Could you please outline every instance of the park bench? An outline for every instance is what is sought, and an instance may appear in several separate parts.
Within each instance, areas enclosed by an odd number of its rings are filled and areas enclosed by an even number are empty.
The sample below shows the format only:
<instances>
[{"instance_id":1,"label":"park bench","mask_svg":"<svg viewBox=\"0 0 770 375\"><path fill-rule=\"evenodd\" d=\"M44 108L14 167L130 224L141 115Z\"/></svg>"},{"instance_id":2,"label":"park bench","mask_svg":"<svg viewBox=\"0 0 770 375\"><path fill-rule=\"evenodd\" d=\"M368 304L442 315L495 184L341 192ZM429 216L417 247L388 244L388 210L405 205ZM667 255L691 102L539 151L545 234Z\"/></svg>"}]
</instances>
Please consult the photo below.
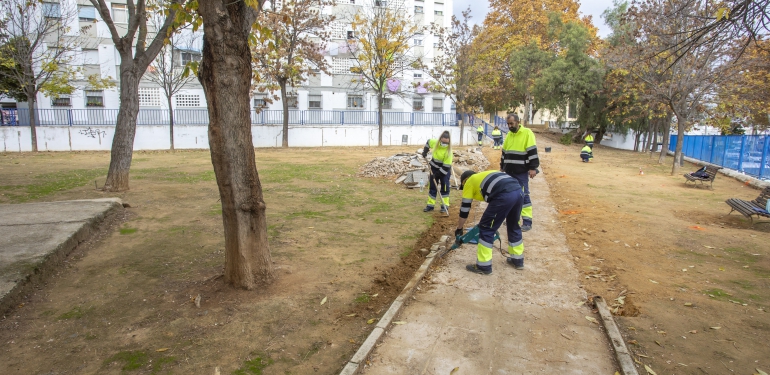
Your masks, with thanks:
<instances>
[{"instance_id":1,"label":"park bench","mask_svg":"<svg viewBox=\"0 0 770 375\"><path fill-rule=\"evenodd\" d=\"M704 182L710 182L710 187L713 191L713 182L717 174L721 167L707 166L705 171L708 177L704 178L694 176L690 173L683 174L686 179L685 184L689 182L693 182L693 186L695 186L697 182L700 182L702 186Z\"/></svg>"},{"instance_id":2,"label":"park bench","mask_svg":"<svg viewBox=\"0 0 770 375\"><path fill-rule=\"evenodd\" d=\"M770 214L766 210L765 211L768 199L770 199L770 186L764 188L758 197L754 200L750 201L734 198L730 198L725 201L731 208L730 215L733 211L737 211L750 219L753 225L753 216L756 215L758 219L762 217L770 218ZM761 222L764 223L770 223L770 222Z\"/></svg>"}]
</instances>

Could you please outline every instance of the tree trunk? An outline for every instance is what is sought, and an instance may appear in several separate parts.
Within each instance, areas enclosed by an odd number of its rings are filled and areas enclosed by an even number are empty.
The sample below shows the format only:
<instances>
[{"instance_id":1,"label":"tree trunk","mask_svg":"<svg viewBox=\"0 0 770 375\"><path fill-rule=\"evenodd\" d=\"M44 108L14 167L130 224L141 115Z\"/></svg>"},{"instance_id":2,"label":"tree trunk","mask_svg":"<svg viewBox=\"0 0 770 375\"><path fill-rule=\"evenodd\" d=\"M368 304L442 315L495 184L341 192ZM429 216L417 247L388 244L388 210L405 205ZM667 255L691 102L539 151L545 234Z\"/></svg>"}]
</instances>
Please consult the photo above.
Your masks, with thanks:
<instances>
[{"instance_id":1,"label":"tree trunk","mask_svg":"<svg viewBox=\"0 0 770 375\"><path fill-rule=\"evenodd\" d=\"M668 151L670 139L670 131L671 115L669 111L666 116L664 120L663 127L663 143L659 159L659 164L663 164Z\"/></svg>"},{"instance_id":2,"label":"tree trunk","mask_svg":"<svg viewBox=\"0 0 770 375\"><path fill-rule=\"evenodd\" d=\"M289 113L287 96L286 87L286 80L279 80L279 84L280 88L282 103L283 114L282 147L284 148L288 148L288 131Z\"/></svg>"},{"instance_id":3,"label":"tree trunk","mask_svg":"<svg viewBox=\"0 0 770 375\"><path fill-rule=\"evenodd\" d=\"M209 139L212 162L221 198L225 239L225 281L237 287L251 289L258 285L272 282L275 278L268 242L265 204L256 165L251 129L249 95L251 79L251 56L248 40L252 25L258 12L244 3L228 0L210 0L199 3L198 13L202 16L204 26L203 51L199 80L204 88L209 114Z\"/></svg>"},{"instance_id":4,"label":"tree trunk","mask_svg":"<svg viewBox=\"0 0 770 375\"><path fill-rule=\"evenodd\" d=\"M683 144L683 139L685 131L686 125L686 120L683 116L676 112L678 135L675 150L674 157L674 161L672 169L671 175L677 175L681 166L683 162L682 150Z\"/></svg>"},{"instance_id":5,"label":"tree trunk","mask_svg":"<svg viewBox=\"0 0 770 375\"><path fill-rule=\"evenodd\" d=\"M653 122L649 120L647 120L647 131L645 134L643 152L647 152L649 148L651 143L652 133Z\"/></svg>"},{"instance_id":6,"label":"tree trunk","mask_svg":"<svg viewBox=\"0 0 770 375\"><path fill-rule=\"evenodd\" d=\"M32 95L28 95L29 117L30 121L31 139L32 152L38 152L38 146L36 130L36 124L37 120L36 111L36 98L34 94Z\"/></svg>"},{"instance_id":7,"label":"tree trunk","mask_svg":"<svg viewBox=\"0 0 770 375\"><path fill-rule=\"evenodd\" d=\"M523 117L522 122L525 126L529 125L530 108L531 102L531 96L528 92L526 93L525 94L524 113Z\"/></svg>"},{"instance_id":8,"label":"tree trunk","mask_svg":"<svg viewBox=\"0 0 770 375\"><path fill-rule=\"evenodd\" d=\"M378 100L378 134L378 146L382 146L383 144L383 118L382 111L383 93L381 89L377 94Z\"/></svg>"},{"instance_id":9,"label":"tree trunk","mask_svg":"<svg viewBox=\"0 0 770 375\"><path fill-rule=\"evenodd\" d=\"M173 151L171 152L175 151L174 142L174 116L172 106L172 99L170 95L169 97L167 97L169 111L170 139L170 149Z\"/></svg>"},{"instance_id":10,"label":"tree trunk","mask_svg":"<svg viewBox=\"0 0 770 375\"><path fill-rule=\"evenodd\" d=\"M606 132L606 129L602 128L600 128L597 132L594 141L596 146L597 145L598 146L601 142Z\"/></svg>"},{"instance_id":11,"label":"tree trunk","mask_svg":"<svg viewBox=\"0 0 770 375\"><path fill-rule=\"evenodd\" d=\"M141 73L135 73L131 55L121 55L120 77L120 104L111 151L110 163L107 178L103 190L114 192L129 190L129 172L132 159L133 145L135 136L137 119L139 110L138 91Z\"/></svg>"},{"instance_id":12,"label":"tree trunk","mask_svg":"<svg viewBox=\"0 0 770 375\"><path fill-rule=\"evenodd\" d=\"M636 135L635 136L634 151L638 153L640 140L641 132L642 131L635 131Z\"/></svg>"},{"instance_id":13,"label":"tree trunk","mask_svg":"<svg viewBox=\"0 0 770 375\"><path fill-rule=\"evenodd\" d=\"M464 135L465 137L464 129L465 125L464 120L464 116L462 108L458 106L456 106L455 113L457 117L458 112L460 115L459 123L460 131L460 136L459 145L462 146L464 145Z\"/></svg>"},{"instance_id":14,"label":"tree trunk","mask_svg":"<svg viewBox=\"0 0 770 375\"><path fill-rule=\"evenodd\" d=\"M660 122L656 121L654 126L653 127L653 134L652 143L650 147L650 158L652 158L653 154L657 151L658 135L659 130L658 129Z\"/></svg>"}]
</instances>

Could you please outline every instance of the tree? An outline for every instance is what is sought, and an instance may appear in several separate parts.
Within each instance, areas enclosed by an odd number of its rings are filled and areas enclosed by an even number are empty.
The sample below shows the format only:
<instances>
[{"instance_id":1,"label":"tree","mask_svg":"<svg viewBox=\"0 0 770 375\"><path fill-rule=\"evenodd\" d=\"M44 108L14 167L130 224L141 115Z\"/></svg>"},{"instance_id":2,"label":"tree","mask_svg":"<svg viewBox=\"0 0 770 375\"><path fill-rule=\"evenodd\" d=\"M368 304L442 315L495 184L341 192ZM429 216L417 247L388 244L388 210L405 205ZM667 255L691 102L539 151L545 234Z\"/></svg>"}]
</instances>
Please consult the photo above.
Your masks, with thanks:
<instances>
[{"instance_id":1,"label":"tree","mask_svg":"<svg viewBox=\"0 0 770 375\"><path fill-rule=\"evenodd\" d=\"M145 77L150 81L155 83L161 87L167 100L170 130L170 147L173 152L174 149L174 114L172 104L172 97L195 79L189 68L182 58L182 53L191 53L198 38L195 34L185 35L172 34L168 39L168 44L151 64ZM191 64L195 63L192 59L188 62Z\"/></svg>"},{"instance_id":2,"label":"tree","mask_svg":"<svg viewBox=\"0 0 770 375\"><path fill-rule=\"evenodd\" d=\"M535 105L535 92L537 82L543 78L542 76L546 69L554 62L554 58L553 54L540 49L534 41L525 45L515 47L510 57L507 67L507 71L510 75L513 83L513 88L522 98L522 102L524 106L524 113L523 120L525 125L529 124L533 115L532 110Z\"/></svg>"},{"instance_id":3,"label":"tree","mask_svg":"<svg viewBox=\"0 0 770 375\"><path fill-rule=\"evenodd\" d=\"M324 57L323 52L330 35L324 28L336 18L321 14L321 8L333 5L333 1L321 0L289 0L269 11L261 12L257 22L270 32L262 36L254 46L255 69L260 71L260 76L268 77L267 87L272 87L269 82L275 82L280 90L283 110L283 126L282 147L288 147L289 98L287 94L287 85L294 86L310 75L315 75L314 69L328 73L328 64Z\"/></svg>"},{"instance_id":4,"label":"tree","mask_svg":"<svg viewBox=\"0 0 770 375\"><path fill-rule=\"evenodd\" d=\"M105 0L89 0L107 26L116 49L120 57L119 75L120 89L120 107L118 113L107 178L103 190L108 191L123 191L129 189L129 173L132 157L137 118L139 110L139 81L163 47L167 39L180 24L175 20L181 0L171 0L159 3L145 0L126 0L127 24L118 28ZM155 31L149 28L148 23L153 12L164 12L166 16L162 24ZM122 12L120 17L126 17ZM120 30L125 30L122 36Z\"/></svg>"},{"instance_id":5,"label":"tree","mask_svg":"<svg viewBox=\"0 0 770 375\"><path fill-rule=\"evenodd\" d=\"M353 54L354 65L350 71L360 77L353 79L353 83L375 91L377 98L378 110L378 145L382 147L383 129L383 120L382 109L385 96L386 84L389 79L400 77L405 71L422 66L421 57L414 55L411 41L420 30L406 14L410 14L393 2L388 2L386 6L377 5L363 8L353 16L352 21L353 34L351 39L357 43Z\"/></svg>"},{"instance_id":6,"label":"tree","mask_svg":"<svg viewBox=\"0 0 770 375\"><path fill-rule=\"evenodd\" d=\"M209 112L209 141L213 166L221 199L225 239L225 281L237 287L248 289L271 282L274 276L267 235L266 209L256 165L251 129L249 97L252 77L251 63L252 57L249 43L252 27L263 4L261 0L251 0L236 2L229 0L210 0L198 3L196 12L201 17L204 27L202 60L198 72L198 78L204 89ZM267 31L255 26L260 33Z\"/></svg>"},{"instance_id":7,"label":"tree","mask_svg":"<svg viewBox=\"0 0 770 375\"><path fill-rule=\"evenodd\" d=\"M72 33L68 25L76 21L77 11L71 3L57 4L49 4L26 0L4 0L0 5L0 22L5 28L0 34L0 77L4 83L3 93L19 99L27 98L29 108L32 151L38 151L36 130L37 120L37 94L41 93L53 97L72 93L76 88L74 80L78 78L78 70L70 65L81 47L81 41L76 32Z\"/></svg>"}]
</instances>

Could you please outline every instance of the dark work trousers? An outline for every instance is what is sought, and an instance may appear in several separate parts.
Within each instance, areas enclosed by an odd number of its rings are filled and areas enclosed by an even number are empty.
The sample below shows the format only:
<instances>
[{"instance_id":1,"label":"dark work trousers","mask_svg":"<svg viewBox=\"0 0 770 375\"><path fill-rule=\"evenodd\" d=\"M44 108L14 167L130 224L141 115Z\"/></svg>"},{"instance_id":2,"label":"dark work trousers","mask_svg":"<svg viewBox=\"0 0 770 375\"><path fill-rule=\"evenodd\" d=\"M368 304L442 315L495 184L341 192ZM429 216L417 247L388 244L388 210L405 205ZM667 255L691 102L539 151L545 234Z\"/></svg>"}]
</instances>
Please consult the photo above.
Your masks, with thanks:
<instances>
[{"instance_id":1,"label":"dark work trousers","mask_svg":"<svg viewBox=\"0 0 770 375\"><path fill-rule=\"evenodd\" d=\"M523 257L523 244L521 228L519 224L520 214L523 202L521 189L516 189L510 192L501 193L491 199L479 222L479 241L477 251L477 268L484 270L491 270L491 264L494 235L505 220L507 223L507 229L509 254Z\"/></svg>"},{"instance_id":2,"label":"dark work trousers","mask_svg":"<svg viewBox=\"0 0 770 375\"><path fill-rule=\"evenodd\" d=\"M528 172L516 174L508 174L517 180L523 189L523 202L521 216L523 225L532 225L532 205L530 197L530 192L528 186L529 178Z\"/></svg>"},{"instance_id":3,"label":"dark work trousers","mask_svg":"<svg viewBox=\"0 0 770 375\"><path fill-rule=\"evenodd\" d=\"M450 187L449 187L451 172L451 168L447 175L444 175L435 169L431 167L433 173L433 177L430 182L428 203L427 205L433 207L437 198L437 189L436 185L435 180L438 179L441 185L441 191L440 193L443 199L444 205L448 207L449 205L449 197Z\"/></svg>"}]
</instances>

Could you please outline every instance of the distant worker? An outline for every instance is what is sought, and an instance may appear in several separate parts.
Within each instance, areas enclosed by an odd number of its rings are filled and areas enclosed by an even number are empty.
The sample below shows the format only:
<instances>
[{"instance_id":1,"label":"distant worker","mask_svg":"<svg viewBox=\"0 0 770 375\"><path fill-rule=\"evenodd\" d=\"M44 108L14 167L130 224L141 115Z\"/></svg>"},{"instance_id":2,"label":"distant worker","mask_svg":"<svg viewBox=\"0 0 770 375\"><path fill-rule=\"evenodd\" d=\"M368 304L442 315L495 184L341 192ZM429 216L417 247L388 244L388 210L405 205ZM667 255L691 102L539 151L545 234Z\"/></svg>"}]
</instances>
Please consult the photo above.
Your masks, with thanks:
<instances>
[{"instance_id":1,"label":"distant worker","mask_svg":"<svg viewBox=\"0 0 770 375\"><path fill-rule=\"evenodd\" d=\"M494 141L494 144L493 149L498 149L503 146L502 145L502 133L498 126L495 126L491 134Z\"/></svg>"},{"instance_id":2,"label":"distant worker","mask_svg":"<svg viewBox=\"0 0 770 375\"><path fill-rule=\"evenodd\" d=\"M484 134L484 129L483 124L481 125L479 125L476 130L478 137L478 145L482 147L482 143Z\"/></svg>"},{"instance_id":3,"label":"distant worker","mask_svg":"<svg viewBox=\"0 0 770 375\"><path fill-rule=\"evenodd\" d=\"M592 149L594 145L594 138L590 131L591 130L587 130L584 139L586 145Z\"/></svg>"},{"instance_id":4,"label":"distant worker","mask_svg":"<svg viewBox=\"0 0 770 375\"><path fill-rule=\"evenodd\" d=\"M453 156L451 148L451 136L449 131L444 131L438 139L430 139L426 142L422 154L425 159L429 150L433 148L432 159L429 164L432 175L430 179L429 195L427 205L423 211L428 212L433 211L437 196L438 191L435 180L438 180L441 185L440 195L443 202L442 212L448 214L450 185L450 178L452 170L452 166Z\"/></svg>"},{"instance_id":5,"label":"distant worker","mask_svg":"<svg viewBox=\"0 0 770 375\"><path fill-rule=\"evenodd\" d=\"M592 150L590 146L586 145L582 148L580 155L581 158L583 162L589 162L593 157Z\"/></svg>"},{"instance_id":6,"label":"distant worker","mask_svg":"<svg viewBox=\"0 0 770 375\"><path fill-rule=\"evenodd\" d=\"M528 180L534 178L538 172L539 161L534 133L529 129L520 125L519 117L515 114L509 114L506 119L509 131L505 138L502 148L502 153L500 165L500 170L506 173L517 180L522 187L524 196L521 215L522 221L521 227L524 232L529 231L532 227L532 206L528 184Z\"/></svg>"},{"instance_id":7,"label":"distant worker","mask_svg":"<svg viewBox=\"0 0 770 375\"><path fill-rule=\"evenodd\" d=\"M473 200L484 201L488 204L478 224L479 230L479 236L477 248L477 263L467 265L466 269L471 272L487 275L492 273L492 258L494 237L503 222L507 220L508 252L510 256L506 261L517 269L524 269L524 259L523 254L524 248L521 228L518 223L523 202L522 189L517 180L504 173L496 171L475 172L471 171L466 171L461 175L462 201L455 237L463 234L463 228L469 214Z\"/></svg>"}]
</instances>

